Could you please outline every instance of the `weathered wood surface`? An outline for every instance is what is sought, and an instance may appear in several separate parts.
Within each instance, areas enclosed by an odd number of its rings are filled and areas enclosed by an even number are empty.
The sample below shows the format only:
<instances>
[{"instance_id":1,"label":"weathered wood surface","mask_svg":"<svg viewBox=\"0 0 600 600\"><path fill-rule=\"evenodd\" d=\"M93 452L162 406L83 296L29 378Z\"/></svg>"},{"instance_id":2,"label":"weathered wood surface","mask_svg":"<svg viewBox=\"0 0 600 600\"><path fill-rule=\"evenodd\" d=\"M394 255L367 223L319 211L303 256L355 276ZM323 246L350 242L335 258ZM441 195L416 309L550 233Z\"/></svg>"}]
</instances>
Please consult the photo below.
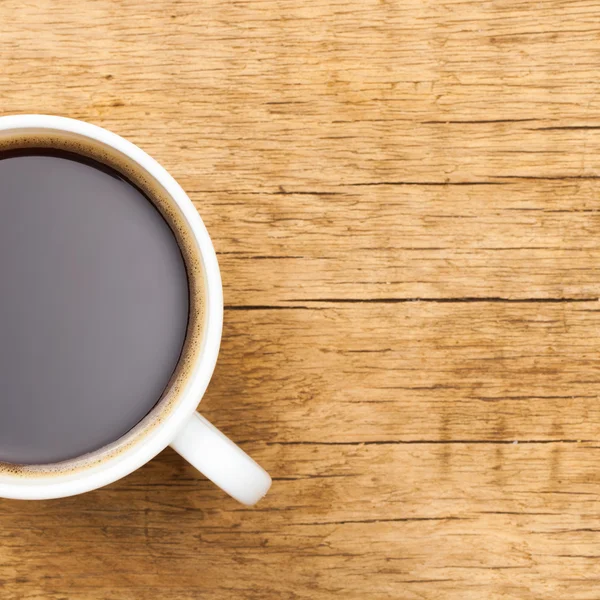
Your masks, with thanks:
<instances>
[{"instance_id":1,"label":"weathered wood surface","mask_svg":"<svg viewBox=\"0 0 600 600\"><path fill-rule=\"evenodd\" d=\"M0 5L0 113L45 112L85 119L126 135L162 162L185 187L207 224L220 257L227 305L222 355L202 410L258 459L275 477L271 494L254 510L237 506L169 450L123 481L81 497L32 504L0 500L0 599L5 600L249 600L539 598L590 600L598 597L600 544L600 241L600 3L588 1L501 2L364 0L299 2L295 0L26 2L5 0Z\"/></svg>"}]
</instances>

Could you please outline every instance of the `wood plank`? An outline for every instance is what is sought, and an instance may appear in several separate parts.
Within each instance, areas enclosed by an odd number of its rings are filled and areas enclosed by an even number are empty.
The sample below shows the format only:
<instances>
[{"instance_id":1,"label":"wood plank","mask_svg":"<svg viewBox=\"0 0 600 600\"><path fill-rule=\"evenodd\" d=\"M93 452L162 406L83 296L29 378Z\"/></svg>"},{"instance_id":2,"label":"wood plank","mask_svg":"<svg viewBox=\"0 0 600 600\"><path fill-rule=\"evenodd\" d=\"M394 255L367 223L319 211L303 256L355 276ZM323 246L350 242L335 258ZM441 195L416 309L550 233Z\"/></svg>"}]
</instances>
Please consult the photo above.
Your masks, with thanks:
<instances>
[{"instance_id":1,"label":"wood plank","mask_svg":"<svg viewBox=\"0 0 600 600\"><path fill-rule=\"evenodd\" d=\"M600 227L600 214L596 208L600 182L592 180L534 181L481 185L397 185L331 188L322 191L255 193L227 192L227 201L206 201L193 197L210 230L216 232L214 240L222 267L226 302L232 305L293 305L308 300L484 298L559 298L596 299L600 297L600 248L596 233Z\"/></svg>"},{"instance_id":2,"label":"wood plank","mask_svg":"<svg viewBox=\"0 0 600 600\"><path fill-rule=\"evenodd\" d=\"M343 5L321 1L306 7L289 0L273 0L227 4L210 0L199 6L191 1L172 2L100 1L77 13L69 5L43 0L30 5L11 0L3 3L3 15L16 25L3 33L8 76L24 76L39 85L25 94L20 84L6 90L7 100L22 110L38 104L36 95L51 87L53 94L45 98L50 110L64 110L66 104L114 121L128 108L133 121L145 119L144 110L180 123L182 118L215 116L243 122L249 130L261 122L256 106L265 102L292 102L291 106L271 104L271 117L281 111L330 114L337 112L353 121L375 116L442 121L451 117L557 119L562 121L593 114L598 107L598 83L595 77L596 30L599 20L595 5L587 0L564 3L548 0L535 4L450 1L391 3L368 2ZM54 69L48 69L48 58L55 58ZM85 30L86 44L82 51L81 38ZM127 101L142 100L135 108ZM204 109L199 116L191 107Z\"/></svg>"},{"instance_id":3,"label":"wood plank","mask_svg":"<svg viewBox=\"0 0 600 600\"><path fill-rule=\"evenodd\" d=\"M453 445L426 444L346 445L333 452L327 446L271 446L262 458L274 465L281 476L275 481L274 492L259 509L248 510L226 500L209 485L197 484L195 472L170 451L122 482L86 496L43 503L4 502L0 520L4 561L0 568L0 577L16 578L41 592L22 598L69 596L72 584L86 598L150 599L158 593L167 600L203 597L226 598L234 594L246 598L279 597L324 599L340 593L349 598L364 598L366 582L369 598L474 597L562 597L593 598L597 590L598 502L597 444L459 444ZM30 548L26 565L19 560L25 547Z\"/></svg>"},{"instance_id":4,"label":"wood plank","mask_svg":"<svg viewBox=\"0 0 600 600\"><path fill-rule=\"evenodd\" d=\"M600 378L597 353L600 346L600 303L596 302L450 302L353 303L282 310L226 310L223 346L215 376L200 409L235 439L286 442L404 441L425 440L592 440L598 437Z\"/></svg>"}]
</instances>

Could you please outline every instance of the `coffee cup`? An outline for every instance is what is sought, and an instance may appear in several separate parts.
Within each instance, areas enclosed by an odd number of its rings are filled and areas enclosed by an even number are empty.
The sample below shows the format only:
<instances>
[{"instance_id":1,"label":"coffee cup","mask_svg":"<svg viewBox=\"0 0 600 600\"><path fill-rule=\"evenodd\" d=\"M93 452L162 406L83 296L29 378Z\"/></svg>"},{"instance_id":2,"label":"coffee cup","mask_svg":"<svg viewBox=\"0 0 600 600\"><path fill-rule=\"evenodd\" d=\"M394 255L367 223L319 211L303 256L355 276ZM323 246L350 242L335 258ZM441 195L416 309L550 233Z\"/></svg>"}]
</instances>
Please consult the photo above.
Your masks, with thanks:
<instances>
[{"instance_id":1,"label":"coffee cup","mask_svg":"<svg viewBox=\"0 0 600 600\"><path fill-rule=\"evenodd\" d=\"M99 182L104 169L112 178L105 182L109 187L119 179L124 194L138 193L158 211L158 218L141 203L130 209L127 203L117 204L122 213L106 212L107 217L118 224L109 231L115 240L107 243L103 236L102 216L95 225L79 201L93 202L88 193L61 208L70 216L74 205L91 234L77 234L84 247L71 261L69 237L48 232L40 218L32 226L34 239L48 240L43 257L39 248L31 260L42 258L55 251L76 271L61 271L61 259L52 260L63 287L57 290L50 278L43 284L55 300L55 291L62 300L34 306L29 313L59 339L57 353L40 357L35 339L26 346L15 325L15 347L20 348L18 357L8 345L4 352L11 366L3 375L9 381L10 398L0 401L0 417L5 423L6 448L2 445L2 425L0 424L0 498L49 499L84 493L119 480L148 462L169 445L187 461L232 497L250 506L265 495L271 483L268 473L207 420L195 411L204 394L215 369L223 326L223 297L219 267L209 234L190 199L166 169L134 144L105 129L85 122L51 115L14 115L0 118L0 165L7 166L5 179L18 178L20 168L35 170L23 177L28 186L41 181L38 188L49 194L41 170L49 168L59 199L70 195L61 191L72 180L69 169L76 169L73 179L95 177ZM152 223L164 220L166 226L155 224L170 232L181 255L181 272L186 272L186 293L167 295L166 302L175 295L189 310L182 331L180 354L170 356L175 366L158 398L147 398L149 410L139 419L133 412L127 416L137 422L120 422L119 403L112 398L106 405L115 406L110 424L114 432L124 431L116 439L86 444L88 435L80 433L83 425L64 426L65 416L80 411L85 418L87 408L81 408L81 401L98 406L119 383L136 389L136 381L127 369L127 356L121 360L115 352L121 344L107 334L100 341L93 338L99 332L118 326L112 323L104 325L98 314L105 315L106 302L91 303L89 283L76 287L77 276L87 282L106 277L113 283L111 268L122 269L119 282L124 284L131 300L148 307L148 318L120 310L118 292L109 296L114 305L111 309L123 319L118 324L122 344L136 350L134 324L142 332L146 326L167 332L161 320L164 306L147 300L126 274L142 259L134 249L123 254L123 260L103 263L96 279L87 276L97 260L97 249L130 244L130 230L122 229L124 220L131 219L131 231L138 231L143 227L135 220L136 210L145 211ZM18 252L10 263L0 261L0 278L3 265L20 284L12 287L4 306L0 300L0 327L4 326L1 313L6 310L4 327L10 330L14 312L28 306L31 276L24 283ZM31 390L43 385L43 381L37 383L35 365L42 367L53 386L49 396L56 395L56 406L43 404L43 420L38 413L41 405ZM85 291L67 297L80 310L78 329L73 333L72 307L64 308L64 286ZM64 348L83 330L89 335L81 342L85 349L71 367L74 359ZM67 370L80 369L88 375L78 377L76 384L54 376L54 363ZM135 368L130 371L150 374L154 355L134 361L136 352L128 351ZM147 267L152 276L147 277L154 289L164 289L164 281L157 276L159 259ZM11 205L15 218L24 219L24 206L16 201ZM51 349L56 340L49 334L37 341ZM97 310L90 325L85 307L93 303ZM63 220L54 210L47 212L62 227ZM27 377L12 376L15 371L31 369ZM59 444L56 453L46 452L47 444ZM0 211L4 210L2 194L9 193L0 186ZM111 379L110 368L118 368L120 376ZM64 319L68 326L57 328L56 318ZM151 246L154 238L146 231L143 237ZM94 369L106 368L103 377L97 377ZM170 270L164 267L159 276L169 277ZM45 310L54 311L46 324ZM11 240L15 229L6 229ZM101 211L113 211L102 203ZM59 440L73 440L72 446ZM13 238L24 244L22 236ZM130 335L127 324L133 322Z\"/></svg>"}]
</instances>

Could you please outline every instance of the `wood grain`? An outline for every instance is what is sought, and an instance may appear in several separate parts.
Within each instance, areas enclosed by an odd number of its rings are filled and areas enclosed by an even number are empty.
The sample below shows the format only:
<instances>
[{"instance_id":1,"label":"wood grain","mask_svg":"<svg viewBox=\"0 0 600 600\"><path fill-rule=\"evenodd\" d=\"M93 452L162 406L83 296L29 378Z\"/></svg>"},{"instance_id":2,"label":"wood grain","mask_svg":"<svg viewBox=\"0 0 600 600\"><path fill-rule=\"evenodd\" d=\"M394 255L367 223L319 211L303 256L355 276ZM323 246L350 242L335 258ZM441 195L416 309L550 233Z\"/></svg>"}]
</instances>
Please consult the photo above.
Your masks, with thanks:
<instances>
[{"instance_id":1,"label":"wood grain","mask_svg":"<svg viewBox=\"0 0 600 600\"><path fill-rule=\"evenodd\" d=\"M121 482L83 496L49 502L0 501L0 598L8 600L161 600L482 599L597 599L600 546L599 472L600 318L600 79L600 4L591 1L357 0L345 1L247 0L96 0L85 2L3 0L0 4L0 113L44 112L86 119L130 138L158 159L185 187L207 225L219 255L227 301L222 355L201 409L274 474L273 492L254 510L236 505L169 450Z\"/></svg>"}]
</instances>

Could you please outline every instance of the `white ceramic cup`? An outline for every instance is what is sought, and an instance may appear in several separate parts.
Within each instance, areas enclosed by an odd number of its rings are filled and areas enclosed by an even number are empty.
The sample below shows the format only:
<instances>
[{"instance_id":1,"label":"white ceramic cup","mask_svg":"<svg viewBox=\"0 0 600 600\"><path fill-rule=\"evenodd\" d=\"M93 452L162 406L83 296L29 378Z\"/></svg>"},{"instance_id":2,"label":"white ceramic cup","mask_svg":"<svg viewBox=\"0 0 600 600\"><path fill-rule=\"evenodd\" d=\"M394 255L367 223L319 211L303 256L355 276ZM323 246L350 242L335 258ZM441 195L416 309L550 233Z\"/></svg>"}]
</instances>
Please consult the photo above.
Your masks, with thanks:
<instances>
[{"instance_id":1,"label":"white ceramic cup","mask_svg":"<svg viewBox=\"0 0 600 600\"><path fill-rule=\"evenodd\" d=\"M0 469L0 497L19 499L43 499L63 497L90 491L118 480L146 463L169 445L208 478L237 500L251 506L265 495L271 484L270 476L244 452L195 410L210 381L217 359L222 332L223 314L222 284L216 255L207 231L197 211L184 191L162 166L134 144L113 133L94 125L73 119L44 115L15 115L0 117L0 137L48 135L63 135L114 151L156 181L174 202L186 224L188 237L192 236L201 264L204 282L205 318L201 343L182 388L168 410L160 415L160 403L149 415L149 424L144 422L112 445L80 458L55 465L44 465L43 469Z\"/></svg>"}]
</instances>

